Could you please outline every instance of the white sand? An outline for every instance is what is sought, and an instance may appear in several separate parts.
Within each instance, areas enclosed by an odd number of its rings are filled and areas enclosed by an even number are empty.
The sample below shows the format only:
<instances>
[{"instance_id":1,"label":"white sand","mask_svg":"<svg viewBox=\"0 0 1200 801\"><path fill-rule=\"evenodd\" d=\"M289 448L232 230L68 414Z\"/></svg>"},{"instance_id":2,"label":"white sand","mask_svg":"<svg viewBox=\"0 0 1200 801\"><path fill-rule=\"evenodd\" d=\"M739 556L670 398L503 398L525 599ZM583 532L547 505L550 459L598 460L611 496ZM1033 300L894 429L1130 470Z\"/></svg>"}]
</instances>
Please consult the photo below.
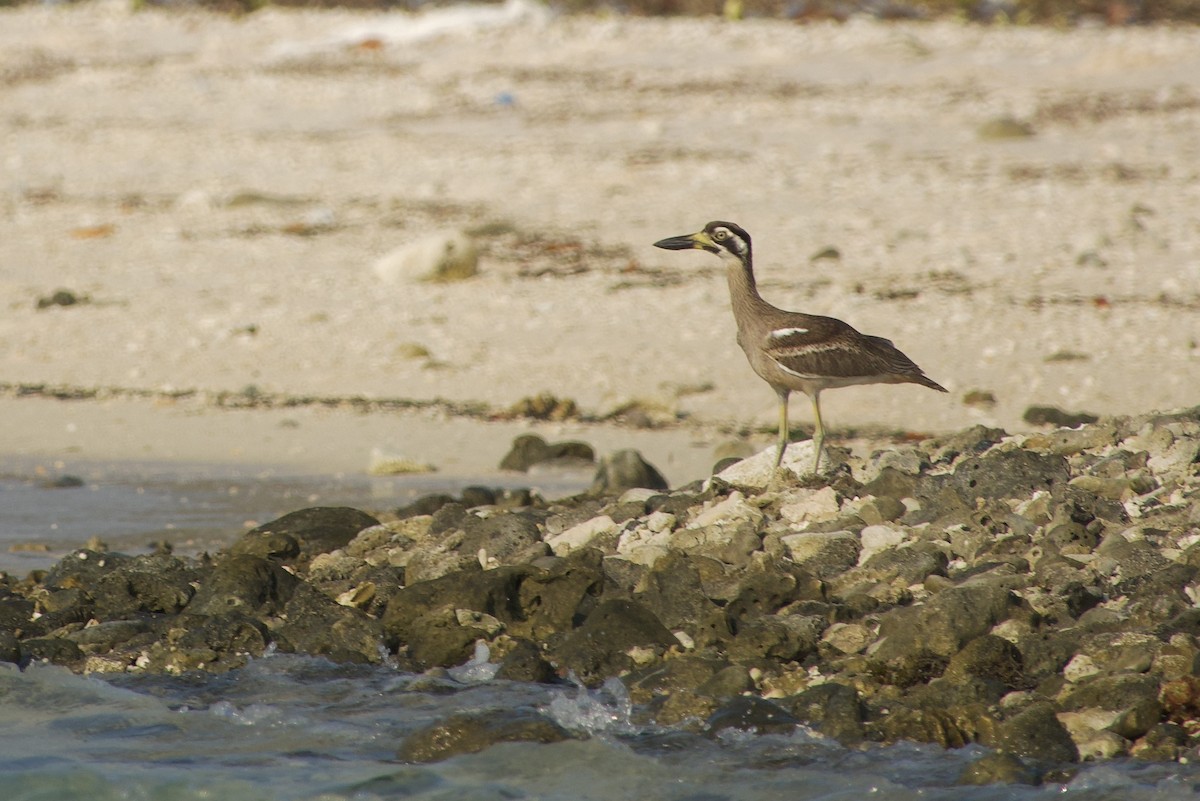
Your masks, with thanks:
<instances>
[{"instance_id":1,"label":"white sand","mask_svg":"<svg viewBox=\"0 0 1200 801\"><path fill-rule=\"evenodd\" d=\"M1050 404L1098 413L1133 413L1200 403L1200 31L1148 28L1061 30L856 22L844 25L749 21L505 17L459 21L347 12L265 11L239 19L197 12L129 14L121 3L0 9L0 382L162 389L166 388L479 401L498 408L545 390L598 414L635 399L687 414L692 425L648 445L676 482L704 469L721 426L772 426L775 399L737 350L720 263L704 254L660 252L650 244L721 217L753 233L763 294L779 306L841 317L865 332L887 336L952 392L943 396L915 386L858 387L827 393L822 404L833 436L848 429L948 430L979 422L1020 430L1027 405ZM95 457L294 459L324 470L364 464L371 444L405 451L451 470L494 466L520 426L465 422L440 430L422 413L365 419L350 412L233 413L191 404L171 411L149 401L63 402L9 398L1 403L0 453ZM486 227L480 278L452 285L383 286L369 269L376 257L441 226ZM628 429L544 429L614 447L647 443ZM981 139L979 127L1005 114L1030 122L1035 137ZM35 300L62 286L92 296L90 305L36 311ZM972 389L994 393L994 407L963 404ZM303 224L331 226L308 237L282 230ZM795 421L810 419L806 401L793 399ZM424 346L432 359L410 358L408 344ZM829 245L841 260L808 260Z\"/></svg>"}]
</instances>

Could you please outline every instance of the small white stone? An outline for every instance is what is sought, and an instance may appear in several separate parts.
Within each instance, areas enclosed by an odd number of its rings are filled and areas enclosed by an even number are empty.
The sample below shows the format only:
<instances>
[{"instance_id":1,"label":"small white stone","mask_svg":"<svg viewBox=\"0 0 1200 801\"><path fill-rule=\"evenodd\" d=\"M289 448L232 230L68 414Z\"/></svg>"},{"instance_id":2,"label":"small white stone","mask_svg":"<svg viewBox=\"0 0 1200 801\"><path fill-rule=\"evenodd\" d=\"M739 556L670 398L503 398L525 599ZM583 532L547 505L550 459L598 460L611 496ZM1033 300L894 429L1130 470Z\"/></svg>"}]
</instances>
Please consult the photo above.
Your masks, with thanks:
<instances>
[{"instance_id":1,"label":"small white stone","mask_svg":"<svg viewBox=\"0 0 1200 801\"><path fill-rule=\"evenodd\" d=\"M779 513L782 519L792 524L828 520L837 515L840 510L836 492L831 487L824 487L818 490L800 490L789 494L781 505Z\"/></svg>"},{"instance_id":2,"label":"small white stone","mask_svg":"<svg viewBox=\"0 0 1200 801\"><path fill-rule=\"evenodd\" d=\"M1084 654L1076 654L1064 667L1062 671L1064 677L1071 683L1078 683L1100 673L1100 669L1091 658Z\"/></svg>"},{"instance_id":3,"label":"small white stone","mask_svg":"<svg viewBox=\"0 0 1200 801\"><path fill-rule=\"evenodd\" d=\"M546 540L556 556L564 556L578 549L585 547L598 537L615 533L618 527L611 517L604 515L580 523Z\"/></svg>"},{"instance_id":4,"label":"small white stone","mask_svg":"<svg viewBox=\"0 0 1200 801\"><path fill-rule=\"evenodd\" d=\"M860 565L877 552L898 546L905 541L905 532L894 527L880 524L868 526L862 529L859 535L862 546L859 559Z\"/></svg>"},{"instance_id":5,"label":"small white stone","mask_svg":"<svg viewBox=\"0 0 1200 801\"><path fill-rule=\"evenodd\" d=\"M674 528L677 521L676 515L661 511L656 511L647 517L645 523L646 528L655 533L669 531Z\"/></svg>"},{"instance_id":6,"label":"small white stone","mask_svg":"<svg viewBox=\"0 0 1200 801\"><path fill-rule=\"evenodd\" d=\"M722 501L701 512L688 524L687 528L696 529L716 525L729 526L740 522L747 521L757 524L764 518L763 512L758 508L747 503L742 493L735 491Z\"/></svg>"}]
</instances>

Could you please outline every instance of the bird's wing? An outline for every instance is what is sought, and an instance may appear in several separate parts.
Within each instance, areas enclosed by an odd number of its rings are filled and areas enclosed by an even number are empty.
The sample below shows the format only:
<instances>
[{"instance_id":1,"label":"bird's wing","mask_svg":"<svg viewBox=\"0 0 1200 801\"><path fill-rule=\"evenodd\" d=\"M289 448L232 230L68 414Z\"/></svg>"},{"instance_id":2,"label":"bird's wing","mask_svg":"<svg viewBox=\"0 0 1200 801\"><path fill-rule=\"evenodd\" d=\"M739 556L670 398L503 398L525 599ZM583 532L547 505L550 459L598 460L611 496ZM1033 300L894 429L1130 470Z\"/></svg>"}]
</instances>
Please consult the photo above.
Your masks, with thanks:
<instances>
[{"instance_id":1,"label":"bird's wing","mask_svg":"<svg viewBox=\"0 0 1200 801\"><path fill-rule=\"evenodd\" d=\"M920 369L888 340L878 337L863 335L847 324L832 318L812 317L792 325L780 325L765 336L764 352L786 372L803 377L853 378L891 374L920 374Z\"/></svg>"}]
</instances>

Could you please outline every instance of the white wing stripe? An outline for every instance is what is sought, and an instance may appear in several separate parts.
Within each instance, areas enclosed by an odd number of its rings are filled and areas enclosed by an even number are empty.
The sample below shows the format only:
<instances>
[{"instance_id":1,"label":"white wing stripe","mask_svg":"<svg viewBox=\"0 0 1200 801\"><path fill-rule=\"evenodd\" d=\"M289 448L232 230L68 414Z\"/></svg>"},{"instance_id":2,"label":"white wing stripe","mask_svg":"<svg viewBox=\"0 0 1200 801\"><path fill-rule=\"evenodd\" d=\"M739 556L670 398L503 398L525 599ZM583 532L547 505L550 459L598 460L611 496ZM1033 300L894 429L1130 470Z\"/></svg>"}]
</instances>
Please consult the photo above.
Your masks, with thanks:
<instances>
[{"instance_id":1,"label":"white wing stripe","mask_svg":"<svg viewBox=\"0 0 1200 801\"><path fill-rule=\"evenodd\" d=\"M777 340L785 339L793 335L808 333L808 329L804 328L793 327L791 328L776 329L768 334L768 339Z\"/></svg>"},{"instance_id":2,"label":"white wing stripe","mask_svg":"<svg viewBox=\"0 0 1200 801\"><path fill-rule=\"evenodd\" d=\"M772 358L772 360L779 369L791 375L804 379L812 379L821 377L811 374L802 373L787 367L776 359Z\"/></svg>"}]
</instances>

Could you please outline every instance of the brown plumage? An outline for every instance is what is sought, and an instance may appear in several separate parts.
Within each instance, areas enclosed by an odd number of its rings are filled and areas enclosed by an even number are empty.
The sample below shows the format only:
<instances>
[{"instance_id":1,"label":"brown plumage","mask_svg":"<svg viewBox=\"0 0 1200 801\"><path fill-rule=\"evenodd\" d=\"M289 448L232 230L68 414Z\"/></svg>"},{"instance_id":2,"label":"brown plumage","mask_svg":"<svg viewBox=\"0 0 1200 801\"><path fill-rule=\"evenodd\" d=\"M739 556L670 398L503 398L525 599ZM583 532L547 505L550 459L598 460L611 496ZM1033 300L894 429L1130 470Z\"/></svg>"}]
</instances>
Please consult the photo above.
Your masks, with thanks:
<instances>
[{"instance_id":1,"label":"brown plumage","mask_svg":"<svg viewBox=\"0 0 1200 801\"><path fill-rule=\"evenodd\" d=\"M775 390L780 400L780 426L776 468L780 465L788 440L788 399L791 391L801 391L812 399L815 421L815 473L819 468L825 433L818 403L821 390L867 383L914 383L946 393L946 389L927 377L921 369L886 338L862 334L848 324L834 318L781 310L762 299L757 290L753 269L751 239L745 231L731 222L713 221L698 233L661 240L654 245L669 250L701 249L716 254L726 262L732 305L738 332L737 339L755 372Z\"/></svg>"}]
</instances>

